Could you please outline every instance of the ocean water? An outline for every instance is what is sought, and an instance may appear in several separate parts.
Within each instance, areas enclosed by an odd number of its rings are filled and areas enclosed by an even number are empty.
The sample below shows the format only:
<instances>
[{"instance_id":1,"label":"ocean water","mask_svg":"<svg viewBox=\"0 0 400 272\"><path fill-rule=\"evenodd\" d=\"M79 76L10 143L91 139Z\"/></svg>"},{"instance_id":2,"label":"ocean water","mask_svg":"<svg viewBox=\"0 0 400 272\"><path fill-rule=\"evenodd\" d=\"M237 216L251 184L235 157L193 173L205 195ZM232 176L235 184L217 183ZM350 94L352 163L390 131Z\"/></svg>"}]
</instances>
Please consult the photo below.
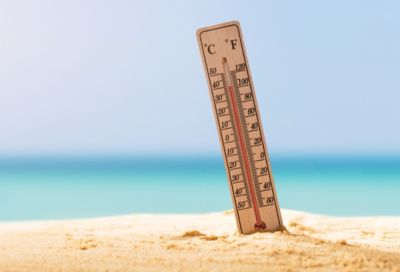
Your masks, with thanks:
<instances>
[{"instance_id":1,"label":"ocean water","mask_svg":"<svg viewBox=\"0 0 400 272\"><path fill-rule=\"evenodd\" d=\"M6 158L0 159L0 221L78 218L117 215L131 213L190 213L218 211L232 209L232 205L222 158L217 157L163 157L145 158L135 157L93 158ZM272 167L279 201L282 208L286 208L331 215L344 216L400 215L400 157L314 157L289 156L271 158Z\"/></svg>"}]
</instances>

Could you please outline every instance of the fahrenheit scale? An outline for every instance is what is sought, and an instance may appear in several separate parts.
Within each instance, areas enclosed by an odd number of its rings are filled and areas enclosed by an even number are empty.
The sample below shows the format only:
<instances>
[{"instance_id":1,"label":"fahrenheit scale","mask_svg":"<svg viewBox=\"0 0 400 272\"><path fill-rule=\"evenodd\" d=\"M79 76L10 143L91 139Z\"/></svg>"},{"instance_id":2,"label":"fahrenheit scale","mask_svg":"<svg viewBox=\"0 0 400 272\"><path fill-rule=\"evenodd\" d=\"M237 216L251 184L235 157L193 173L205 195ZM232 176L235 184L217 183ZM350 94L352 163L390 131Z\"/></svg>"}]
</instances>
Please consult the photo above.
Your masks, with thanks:
<instances>
[{"instance_id":1,"label":"fahrenheit scale","mask_svg":"<svg viewBox=\"0 0 400 272\"><path fill-rule=\"evenodd\" d=\"M239 22L233 21L204 28L197 30L197 37L209 87L210 94L219 133L219 137L224 157L236 218L239 233L247 234L259 231L273 231L281 229L283 225L264 137L253 84L249 68Z\"/></svg>"}]
</instances>

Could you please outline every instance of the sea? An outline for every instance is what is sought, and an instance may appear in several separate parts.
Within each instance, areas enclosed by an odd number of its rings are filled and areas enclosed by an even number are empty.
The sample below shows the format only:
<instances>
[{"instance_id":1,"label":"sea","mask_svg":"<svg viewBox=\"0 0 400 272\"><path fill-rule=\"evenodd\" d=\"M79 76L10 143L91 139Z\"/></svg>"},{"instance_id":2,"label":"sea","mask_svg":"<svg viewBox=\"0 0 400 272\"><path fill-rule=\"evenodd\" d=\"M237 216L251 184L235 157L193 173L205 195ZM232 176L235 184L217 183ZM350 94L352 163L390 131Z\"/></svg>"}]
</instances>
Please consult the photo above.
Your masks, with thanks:
<instances>
[{"instance_id":1,"label":"sea","mask_svg":"<svg viewBox=\"0 0 400 272\"><path fill-rule=\"evenodd\" d=\"M222 156L192 156L125 156L67 157L14 157L0 158L0 221L44 220L86 218L110 216L137 213L205 213L233 209ZM363 156L271 156L271 162L278 198L281 208L297 210L334 216L400 216L400 156Z\"/></svg>"}]
</instances>

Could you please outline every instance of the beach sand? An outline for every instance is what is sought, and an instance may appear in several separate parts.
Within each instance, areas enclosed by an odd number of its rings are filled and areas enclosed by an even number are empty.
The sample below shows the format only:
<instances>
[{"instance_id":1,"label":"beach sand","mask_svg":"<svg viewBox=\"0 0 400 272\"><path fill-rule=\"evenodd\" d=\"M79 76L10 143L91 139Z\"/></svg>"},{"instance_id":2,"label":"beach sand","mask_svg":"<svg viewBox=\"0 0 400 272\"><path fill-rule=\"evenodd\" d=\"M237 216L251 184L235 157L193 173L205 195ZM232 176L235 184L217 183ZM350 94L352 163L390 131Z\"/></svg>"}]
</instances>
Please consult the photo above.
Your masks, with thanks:
<instances>
[{"instance_id":1,"label":"beach sand","mask_svg":"<svg viewBox=\"0 0 400 272\"><path fill-rule=\"evenodd\" d=\"M282 210L283 219L288 231L247 235L241 235L236 232L236 224L232 211L207 214L186 214L168 215L142 214L93 219L56 221L30 222L0 223L0 271L304 271L400 271L400 217L343 218L322 216L287 210Z\"/></svg>"}]
</instances>

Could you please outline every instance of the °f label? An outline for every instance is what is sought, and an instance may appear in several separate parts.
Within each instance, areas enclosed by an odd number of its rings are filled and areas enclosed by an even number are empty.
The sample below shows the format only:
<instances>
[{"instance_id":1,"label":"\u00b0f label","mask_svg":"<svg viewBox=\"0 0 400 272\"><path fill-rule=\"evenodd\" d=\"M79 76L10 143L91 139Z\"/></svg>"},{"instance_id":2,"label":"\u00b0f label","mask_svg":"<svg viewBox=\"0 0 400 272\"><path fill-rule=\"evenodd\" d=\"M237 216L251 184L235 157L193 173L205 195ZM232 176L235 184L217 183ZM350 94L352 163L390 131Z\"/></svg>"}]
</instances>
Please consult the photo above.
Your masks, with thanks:
<instances>
[{"instance_id":1,"label":"\u00b0f label","mask_svg":"<svg viewBox=\"0 0 400 272\"><path fill-rule=\"evenodd\" d=\"M265 142L253 84L250 72L239 23L234 21L200 29L196 32L207 78L221 145L232 198L239 232L246 234L258 231L273 231L283 228L281 216Z\"/></svg>"}]
</instances>

